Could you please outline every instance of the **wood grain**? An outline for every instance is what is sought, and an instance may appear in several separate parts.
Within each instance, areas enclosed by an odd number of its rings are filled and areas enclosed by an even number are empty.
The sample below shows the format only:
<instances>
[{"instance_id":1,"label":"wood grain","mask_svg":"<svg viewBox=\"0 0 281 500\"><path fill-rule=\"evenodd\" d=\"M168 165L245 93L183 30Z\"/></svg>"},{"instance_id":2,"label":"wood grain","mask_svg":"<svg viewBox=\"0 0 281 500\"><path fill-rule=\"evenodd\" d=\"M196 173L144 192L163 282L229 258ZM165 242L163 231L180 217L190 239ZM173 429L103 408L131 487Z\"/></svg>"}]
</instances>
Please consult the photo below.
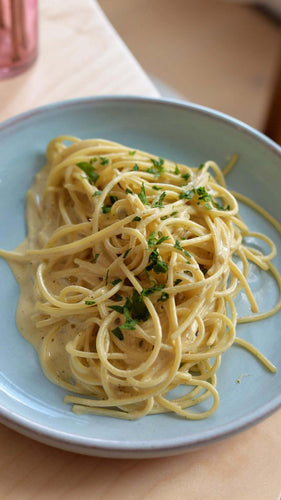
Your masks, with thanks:
<instances>
[{"instance_id":1,"label":"wood grain","mask_svg":"<svg viewBox=\"0 0 281 500\"><path fill-rule=\"evenodd\" d=\"M67 0L67 2L58 2L54 0L41 0L40 5L40 42L38 59L28 71L14 78L0 81L0 122L12 116L32 108L64 99L104 94L144 94L148 96L154 96L158 94L152 83L107 20L97 3L92 0L79 0L79 10L77 0Z\"/></svg>"},{"instance_id":2,"label":"wood grain","mask_svg":"<svg viewBox=\"0 0 281 500\"><path fill-rule=\"evenodd\" d=\"M0 461L0 498L7 500L74 500L78 499L113 500L201 500L205 498L209 500L237 499L242 500L277 500L281 490L281 412L271 416L268 420L241 434L200 450L173 457L143 460L120 460L89 457L54 449L30 440L10 430L0 427L1 456Z\"/></svg>"}]
</instances>

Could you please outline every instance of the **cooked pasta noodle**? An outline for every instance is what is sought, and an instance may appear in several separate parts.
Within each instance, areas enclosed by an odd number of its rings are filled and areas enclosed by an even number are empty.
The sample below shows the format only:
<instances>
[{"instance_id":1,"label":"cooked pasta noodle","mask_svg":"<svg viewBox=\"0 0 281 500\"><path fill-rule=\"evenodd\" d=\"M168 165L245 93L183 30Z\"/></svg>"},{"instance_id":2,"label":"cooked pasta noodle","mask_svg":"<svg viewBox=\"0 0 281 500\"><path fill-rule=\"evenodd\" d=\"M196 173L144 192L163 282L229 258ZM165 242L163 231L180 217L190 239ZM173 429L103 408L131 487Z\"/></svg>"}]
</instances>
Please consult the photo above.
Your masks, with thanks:
<instances>
[{"instance_id":1,"label":"cooked pasta noodle","mask_svg":"<svg viewBox=\"0 0 281 500\"><path fill-rule=\"evenodd\" d=\"M43 370L49 379L77 395L66 395L65 401L72 404L75 413L92 413L134 420L148 414L172 412L189 419L208 418L219 406L219 396L216 386L216 375L222 355L235 342L237 321L250 321L267 317L280 309L280 300L270 312L258 314L258 307L247 280L250 262L273 275L280 285L280 275L271 262L276 253L275 245L266 236L250 232L239 215L237 199L225 186L223 174L213 161L208 161L195 169L105 140L83 140L63 135L51 141L47 149L47 164L37 177L27 196L28 239L14 252L0 252L10 262L22 288L17 317L18 327L38 349ZM242 288L246 294L253 313L238 320L234 299ZM247 235L263 239L270 248L268 255L246 245L244 239ZM258 352L258 358L273 372L276 368ZM240 338L237 342L257 355L256 349Z\"/></svg>"}]
</instances>

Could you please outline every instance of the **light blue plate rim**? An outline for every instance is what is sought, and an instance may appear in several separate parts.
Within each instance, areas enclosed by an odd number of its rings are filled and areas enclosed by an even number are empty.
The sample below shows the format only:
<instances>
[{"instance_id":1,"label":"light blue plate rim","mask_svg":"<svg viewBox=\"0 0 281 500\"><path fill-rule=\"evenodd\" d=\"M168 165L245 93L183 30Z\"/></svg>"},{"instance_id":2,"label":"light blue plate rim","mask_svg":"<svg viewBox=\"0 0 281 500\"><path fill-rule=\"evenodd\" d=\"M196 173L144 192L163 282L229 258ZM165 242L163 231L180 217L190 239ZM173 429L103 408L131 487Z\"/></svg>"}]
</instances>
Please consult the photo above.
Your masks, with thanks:
<instances>
[{"instance_id":1,"label":"light blue plate rim","mask_svg":"<svg viewBox=\"0 0 281 500\"><path fill-rule=\"evenodd\" d=\"M130 103L139 102L170 106L191 110L208 116L223 122L229 125L242 130L266 145L275 153L281 157L281 147L267 136L261 132L242 121L222 112L205 106L176 99L148 97L134 95L130 96L116 95L105 95L103 96L84 97L59 101L42 106L37 107L0 122L0 133L17 124L41 114L44 114L55 109L65 108L73 106L85 105L86 103L101 102L125 102Z\"/></svg>"},{"instance_id":2,"label":"light blue plate rim","mask_svg":"<svg viewBox=\"0 0 281 500\"><path fill-rule=\"evenodd\" d=\"M242 417L232 420L225 424L210 430L190 435L185 438L166 438L164 443L160 440L144 440L140 443L136 441L125 442L115 441L106 442L102 439L80 436L55 430L51 427L40 424L34 420L24 417L19 413L10 410L0 403L0 421L7 426L20 433L44 443L68 450L90 455L109 456L108 451L111 457L122 457L127 458L131 457L136 458L139 454L143 458L158 456L161 451L161 456L182 453L215 442L243 431L268 417L281 407L281 393L268 403ZM170 99L138 96L107 95L101 96L87 97L60 101L32 109L0 123L0 134L24 121L32 120L36 116L48 114L54 110L83 106L97 102L102 103L141 103L170 106L184 109L205 115L226 125L241 130L266 146L281 159L281 147L261 132L241 121L224 113L204 106L175 99Z\"/></svg>"}]
</instances>

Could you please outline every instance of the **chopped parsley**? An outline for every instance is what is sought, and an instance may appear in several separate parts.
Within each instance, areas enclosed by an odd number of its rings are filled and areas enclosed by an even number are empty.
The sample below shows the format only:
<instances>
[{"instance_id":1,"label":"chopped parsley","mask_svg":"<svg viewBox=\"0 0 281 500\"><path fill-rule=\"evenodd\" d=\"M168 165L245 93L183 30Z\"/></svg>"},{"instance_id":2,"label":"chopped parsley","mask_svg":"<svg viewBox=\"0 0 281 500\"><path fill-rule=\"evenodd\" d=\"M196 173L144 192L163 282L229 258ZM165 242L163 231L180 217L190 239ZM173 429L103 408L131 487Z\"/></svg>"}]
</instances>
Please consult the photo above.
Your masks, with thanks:
<instances>
[{"instance_id":1,"label":"chopped parsley","mask_svg":"<svg viewBox=\"0 0 281 500\"><path fill-rule=\"evenodd\" d=\"M156 245L159 245L165 241L169 239L169 236L162 236L157 240Z\"/></svg>"},{"instance_id":2,"label":"chopped parsley","mask_svg":"<svg viewBox=\"0 0 281 500\"><path fill-rule=\"evenodd\" d=\"M101 195L102 191L98 190L97 190L92 194L92 198L93 197Z\"/></svg>"},{"instance_id":3,"label":"chopped parsley","mask_svg":"<svg viewBox=\"0 0 281 500\"><path fill-rule=\"evenodd\" d=\"M214 205L216 209L223 211L230 210L230 206L228 204L227 207L224 207L218 203L214 201L213 200L213 205Z\"/></svg>"},{"instance_id":4,"label":"chopped parsley","mask_svg":"<svg viewBox=\"0 0 281 500\"><path fill-rule=\"evenodd\" d=\"M114 280L110 283L113 285L114 286L120 283L122 280L123 279L119 278Z\"/></svg>"},{"instance_id":5,"label":"chopped parsley","mask_svg":"<svg viewBox=\"0 0 281 500\"><path fill-rule=\"evenodd\" d=\"M88 305L94 305L95 303L95 301L91 300L85 300L85 304Z\"/></svg>"},{"instance_id":6,"label":"chopped parsley","mask_svg":"<svg viewBox=\"0 0 281 500\"><path fill-rule=\"evenodd\" d=\"M174 281L174 286L175 286L182 282L182 279L179 279L179 278Z\"/></svg>"},{"instance_id":7,"label":"chopped parsley","mask_svg":"<svg viewBox=\"0 0 281 500\"><path fill-rule=\"evenodd\" d=\"M165 292L162 292L161 297L156 301L160 302L164 302L168 300L169 298L169 294Z\"/></svg>"},{"instance_id":8,"label":"chopped parsley","mask_svg":"<svg viewBox=\"0 0 281 500\"><path fill-rule=\"evenodd\" d=\"M186 191L182 191L179 196L180 199L185 199L190 200L195 196L193 195L197 195L198 200L197 205L200 205L200 202L203 201L205 206L208 210L209 210L213 209L210 203L213 203L218 206L216 208L220 209L218 204L214 203L211 195L207 192L204 186L203 186L196 188L191 189L193 190Z\"/></svg>"},{"instance_id":9,"label":"chopped parsley","mask_svg":"<svg viewBox=\"0 0 281 500\"><path fill-rule=\"evenodd\" d=\"M100 157L99 156L101 165L107 165L109 163L109 159L105 157L101 156Z\"/></svg>"},{"instance_id":10,"label":"chopped parsley","mask_svg":"<svg viewBox=\"0 0 281 500\"><path fill-rule=\"evenodd\" d=\"M148 169L147 172L152 174L158 177L162 174L161 173L165 171L164 166L163 168L164 163L164 159L161 157L157 160L152 158L150 159L153 164L153 166Z\"/></svg>"},{"instance_id":11,"label":"chopped parsley","mask_svg":"<svg viewBox=\"0 0 281 500\"><path fill-rule=\"evenodd\" d=\"M158 249L153 249L149 257L149 263L147 267L146 268L147 271L152 270L157 274L164 273L168 272L168 267L167 263L161 260L160 255Z\"/></svg>"},{"instance_id":12,"label":"chopped parsley","mask_svg":"<svg viewBox=\"0 0 281 500\"><path fill-rule=\"evenodd\" d=\"M136 290L134 290L131 298L127 298L125 304L122 306L109 306L109 308L119 313L120 314L125 315L125 323L120 327L123 329L130 330L134 330L136 325L137 321L146 321L149 316L149 312L143 300L144 296L143 294L139 294Z\"/></svg>"},{"instance_id":13,"label":"chopped parsley","mask_svg":"<svg viewBox=\"0 0 281 500\"><path fill-rule=\"evenodd\" d=\"M111 205L103 205L102 209L102 213L104 213L105 214L110 212L113 204L117 201L118 201L118 197L114 195L110 195L109 197Z\"/></svg>"},{"instance_id":14,"label":"chopped parsley","mask_svg":"<svg viewBox=\"0 0 281 500\"><path fill-rule=\"evenodd\" d=\"M115 335L119 340L123 340L124 338L123 334L120 328L118 327L114 328L112 331L113 335Z\"/></svg>"},{"instance_id":15,"label":"chopped parsley","mask_svg":"<svg viewBox=\"0 0 281 500\"><path fill-rule=\"evenodd\" d=\"M94 185L98 179L99 178L99 174L96 172L94 167L91 163L87 162L79 162L75 165L77 166L82 170L83 170L87 177L88 182L92 185Z\"/></svg>"},{"instance_id":16,"label":"chopped parsley","mask_svg":"<svg viewBox=\"0 0 281 500\"><path fill-rule=\"evenodd\" d=\"M129 151L128 154L128 155L133 156L136 154L136 150L131 150L133 151Z\"/></svg>"},{"instance_id":17,"label":"chopped parsley","mask_svg":"<svg viewBox=\"0 0 281 500\"><path fill-rule=\"evenodd\" d=\"M180 173L180 171L177 164L176 163L174 173L175 175L179 175Z\"/></svg>"},{"instance_id":18,"label":"chopped parsley","mask_svg":"<svg viewBox=\"0 0 281 500\"><path fill-rule=\"evenodd\" d=\"M185 199L189 200L192 199L195 193L195 191L193 188L192 190L186 191L182 191L179 196L180 199Z\"/></svg>"},{"instance_id":19,"label":"chopped parsley","mask_svg":"<svg viewBox=\"0 0 281 500\"><path fill-rule=\"evenodd\" d=\"M175 248L183 252L183 254L187 257L191 257L191 254L189 252L182 248L178 240L176 240L174 247Z\"/></svg>"},{"instance_id":20,"label":"chopped parsley","mask_svg":"<svg viewBox=\"0 0 281 500\"><path fill-rule=\"evenodd\" d=\"M205 163L201 163L198 168L200 170L204 167Z\"/></svg>"},{"instance_id":21,"label":"chopped parsley","mask_svg":"<svg viewBox=\"0 0 281 500\"><path fill-rule=\"evenodd\" d=\"M105 282L106 286L108 283L109 270L109 268L106 273Z\"/></svg>"},{"instance_id":22,"label":"chopped parsley","mask_svg":"<svg viewBox=\"0 0 281 500\"><path fill-rule=\"evenodd\" d=\"M121 327L121 329L130 330L135 330L135 326L137 322L137 321L132 318L129 310L125 305L124 307L124 313L126 321L125 322Z\"/></svg>"},{"instance_id":23,"label":"chopped parsley","mask_svg":"<svg viewBox=\"0 0 281 500\"><path fill-rule=\"evenodd\" d=\"M205 187L198 187L196 190L197 195L199 200L203 200L205 202L212 201L212 198L206 190Z\"/></svg>"},{"instance_id":24,"label":"chopped parsley","mask_svg":"<svg viewBox=\"0 0 281 500\"><path fill-rule=\"evenodd\" d=\"M156 208L157 207L162 208L163 206L163 201L166 196L166 192L163 192L160 196L158 200L152 203L152 207Z\"/></svg>"},{"instance_id":25,"label":"chopped parsley","mask_svg":"<svg viewBox=\"0 0 281 500\"><path fill-rule=\"evenodd\" d=\"M98 253L96 253L92 261L94 263L96 263L98 258L100 254Z\"/></svg>"},{"instance_id":26,"label":"chopped parsley","mask_svg":"<svg viewBox=\"0 0 281 500\"><path fill-rule=\"evenodd\" d=\"M135 164L132 170L135 171L139 171L139 166L136 164Z\"/></svg>"},{"instance_id":27,"label":"chopped parsley","mask_svg":"<svg viewBox=\"0 0 281 500\"><path fill-rule=\"evenodd\" d=\"M102 208L102 213L105 214L110 212L112 207L112 205L103 205Z\"/></svg>"},{"instance_id":28,"label":"chopped parsley","mask_svg":"<svg viewBox=\"0 0 281 500\"><path fill-rule=\"evenodd\" d=\"M142 184L141 190L138 194L139 199L141 200L144 205L149 205L146 195L144 184L143 182Z\"/></svg>"},{"instance_id":29,"label":"chopped parsley","mask_svg":"<svg viewBox=\"0 0 281 500\"><path fill-rule=\"evenodd\" d=\"M109 308L121 314L123 314L124 310L124 306L120 306L116 305L117 306L109 306Z\"/></svg>"},{"instance_id":30,"label":"chopped parsley","mask_svg":"<svg viewBox=\"0 0 281 500\"><path fill-rule=\"evenodd\" d=\"M132 296L132 299L127 299L125 305L131 313L132 317L136 320L141 321L146 321L149 317L149 312L143 300L143 295L138 293L135 289Z\"/></svg>"},{"instance_id":31,"label":"chopped parsley","mask_svg":"<svg viewBox=\"0 0 281 500\"><path fill-rule=\"evenodd\" d=\"M155 232L153 231L149 236L147 240L148 246L151 247L155 246L156 245L156 241Z\"/></svg>"},{"instance_id":32,"label":"chopped parsley","mask_svg":"<svg viewBox=\"0 0 281 500\"><path fill-rule=\"evenodd\" d=\"M136 216L131 220L136 221L140 221L143 219L139 216Z\"/></svg>"},{"instance_id":33,"label":"chopped parsley","mask_svg":"<svg viewBox=\"0 0 281 500\"><path fill-rule=\"evenodd\" d=\"M127 249L123 255L123 259L124 259L128 256L129 252L133 249L132 248L128 248L130 249Z\"/></svg>"},{"instance_id":34,"label":"chopped parsley","mask_svg":"<svg viewBox=\"0 0 281 500\"><path fill-rule=\"evenodd\" d=\"M188 179L189 181L190 175L189 173L184 173L186 174L182 174L181 177L185 180L187 181Z\"/></svg>"},{"instance_id":35,"label":"chopped parsley","mask_svg":"<svg viewBox=\"0 0 281 500\"><path fill-rule=\"evenodd\" d=\"M117 201L118 201L118 197L113 195L110 195L110 201L112 205Z\"/></svg>"},{"instance_id":36,"label":"chopped parsley","mask_svg":"<svg viewBox=\"0 0 281 500\"><path fill-rule=\"evenodd\" d=\"M123 298L120 294L116 293L112 298L114 301L119 302L123 300Z\"/></svg>"},{"instance_id":37,"label":"chopped parsley","mask_svg":"<svg viewBox=\"0 0 281 500\"><path fill-rule=\"evenodd\" d=\"M169 218L170 217L174 216L179 213L177 212L179 211L173 211L175 212L171 212L170 214L163 216L159 219L164 220L165 220Z\"/></svg>"},{"instance_id":38,"label":"chopped parsley","mask_svg":"<svg viewBox=\"0 0 281 500\"><path fill-rule=\"evenodd\" d=\"M145 287L141 293L142 296L148 296L158 291L160 291L166 286L160 283L155 282L152 287L146 288Z\"/></svg>"},{"instance_id":39,"label":"chopped parsley","mask_svg":"<svg viewBox=\"0 0 281 500\"><path fill-rule=\"evenodd\" d=\"M161 190L162 188L155 185L154 186L153 184L152 189L157 190Z\"/></svg>"},{"instance_id":40,"label":"chopped parsley","mask_svg":"<svg viewBox=\"0 0 281 500\"><path fill-rule=\"evenodd\" d=\"M162 233L160 232L158 232L158 238L159 236L158 240L155 235L155 234L154 230L149 236L147 242L148 242L148 246L151 247L158 245L159 245L165 241L169 239L169 237L167 236L162 236Z\"/></svg>"},{"instance_id":41,"label":"chopped parsley","mask_svg":"<svg viewBox=\"0 0 281 500\"><path fill-rule=\"evenodd\" d=\"M133 194L133 191L131 189L127 188L126 190L126 194Z\"/></svg>"}]
</instances>

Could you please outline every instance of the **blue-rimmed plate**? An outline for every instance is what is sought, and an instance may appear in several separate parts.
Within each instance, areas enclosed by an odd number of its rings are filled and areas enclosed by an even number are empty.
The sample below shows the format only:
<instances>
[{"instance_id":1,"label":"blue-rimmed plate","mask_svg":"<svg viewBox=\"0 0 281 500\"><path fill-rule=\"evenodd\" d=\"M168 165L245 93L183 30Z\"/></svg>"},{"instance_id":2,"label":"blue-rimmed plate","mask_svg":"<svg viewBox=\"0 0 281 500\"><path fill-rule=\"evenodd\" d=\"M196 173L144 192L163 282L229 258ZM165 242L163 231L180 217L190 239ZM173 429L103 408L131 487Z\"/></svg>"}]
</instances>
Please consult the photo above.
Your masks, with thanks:
<instances>
[{"instance_id":1,"label":"blue-rimmed plate","mask_svg":"<svg viewBox=\"0 0 281 500\"><path fill-rule=\"evenodd\" d=\"M180 453L231 435L259 422L281 406L281 313L258 323L238 326L238 334L258 347L277 366L277 374L270 374L254 357L235 345L224 356L218 375L218 388L221 398L220 408L210 419L199 421L187 421L169 414L151 416L132 422L97 416L78 416L73 414L69 405L63 403L64 391L47 380L42 373L36 352L19 334L15 325L15 313L18 295L18 287L6 262L0 259L0 313L1 317L0 384L0 420L10 427L28 436L48 444L85 454L114 457L151 457ZM281 152L279 147L257 131L223 114L195 105L162 100L142 98L109 97L83 99L54 104L24 114L0 125L0 248L13 249L25 236L24 204L25 192L31 184L35 173L42 167L45 161L44 154L48 141L59 134L75 135L82 138L97 137L109 139L193 166L212 158L223 168L234 153L239 154L239 160L228 177L228 187L247 195L265 208L276 218L280 218ZM270 308L277 301L278 289L271 276L253 272L251 276L251 283L262 310ZM264 232L275 241L280 253L274 262L281 270L281 236L270 223L250 208L241 204L242 215L252 229Z\"/></svg>"}]
</instances>

